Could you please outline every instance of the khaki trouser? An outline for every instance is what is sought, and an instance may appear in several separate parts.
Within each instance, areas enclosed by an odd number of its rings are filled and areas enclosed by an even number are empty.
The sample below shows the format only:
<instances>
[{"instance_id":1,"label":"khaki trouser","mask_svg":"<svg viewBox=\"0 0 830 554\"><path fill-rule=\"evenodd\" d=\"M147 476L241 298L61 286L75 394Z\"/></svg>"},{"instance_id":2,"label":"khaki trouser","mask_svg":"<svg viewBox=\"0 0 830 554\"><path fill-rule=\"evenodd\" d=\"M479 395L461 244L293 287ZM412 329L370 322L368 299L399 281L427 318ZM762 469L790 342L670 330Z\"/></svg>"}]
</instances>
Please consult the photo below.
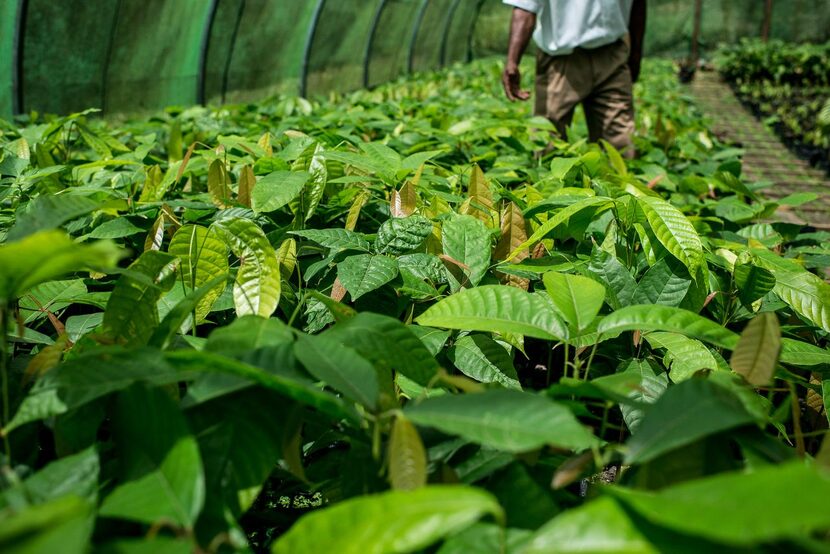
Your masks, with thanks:
<instances>
[{"instance_id":1,"label":"khaki trouser","mask_svg":"<svg viewBox=\"0 0 830 554\"><path fill-rule=\"evenodd\" d=\"M603 138L621 151L630 154L634 127L631 74L627 64L629 48L625 40L621 39L614 43L593 49L578 49L569 55L551 56L537 49L535 114L547 117L556 127L562 137L567 137L567 128L571 123L576 105L582 102L585 113L591 142Z\"/></svg>"}]
</instances>

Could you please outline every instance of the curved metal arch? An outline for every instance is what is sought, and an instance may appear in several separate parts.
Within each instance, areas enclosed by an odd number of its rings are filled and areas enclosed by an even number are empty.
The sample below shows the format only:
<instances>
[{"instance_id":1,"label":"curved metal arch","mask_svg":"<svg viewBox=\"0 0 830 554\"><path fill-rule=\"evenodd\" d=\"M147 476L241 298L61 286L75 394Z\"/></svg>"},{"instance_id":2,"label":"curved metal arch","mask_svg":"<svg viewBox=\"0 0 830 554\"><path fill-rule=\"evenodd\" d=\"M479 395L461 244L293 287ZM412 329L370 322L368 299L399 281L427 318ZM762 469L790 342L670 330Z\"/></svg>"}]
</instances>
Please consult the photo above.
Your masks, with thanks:
<instances>
[{"instance_id":1,"label":"curved metal arch","mask_svg":"<svg viewBox=\"0 0 830 554\"><path fill-rule=\"evenodd\" d=\"M300 84L300 89L299 93L301 97L307 97L307 84L309 65L309 58L316 33L319 20L323 9L325 5L326 0L317 0L317 4L315 7L309 27L304 48L303 58L301 67Z\"/></svg>"},{"instance_id":2,"label":"curved metal arch","mask_svg":"<svg viewBox=\"0 0 830 554\"><path fill-rule=\"evenodd\" d=\"M101 78L101 101L100 99L102 113L106 113L107 95L107 85L109 78L109 72L115 41L115 35L122 5L122 0L117 0L113 14L113 18L110 30L104 61Z\"/></svg>"},{"instance_id":3,"label":"curved metal arch","mask_svg":"<svg viewBox=\"0 0 830 554\"><path fill-rule=\"evenodd\" d=\"M450 29L455 15L460 4L461 0L453 0L448 12L444 26L444 30L441 44L439 62L439 67L444 67L446 62L446 52Z\"/></svg>"},{"instance_id":4,"label":"curved metal arch","mask_svg":"<svg viewBox=\"0 0 830 554\"><path fill-rule=\"evenodd\" d=\"M413 69L413 61L416 42L424 16L430 0L422 0L421 6L419 8L413 28L408 51L407 69L407 73L412 73Z\"/></svg>"},{"instance_id":5,"label":"curved metal arch","mask_svg":"<svg viewBox=\"0 0 830 554\"><path fill-rule=\"evenodd\" d=\"M477 24L481 11L486 0L477 0L477 4L473 16L472 16L467 38L467 52L466 59L468 63L472 61L474 57L473 54L473 41Z\"/></svg>"},{"instance_id":6,"label":"curved metal arch","mask_svg":"<svg viewBox=\"0 0 830 554\"><path fill-rule=\"evenodd\" d=\"M18 114L22 112L24 101L23 81L24 75L24 39L27 16L28 16L28 0L18 0L16 13L15 28L14 32L12 58L14 64L11 77L12 88L11 92L12 108L12 114Z\"/></svg>"},{"instance_id":7,"label":"curved metal arch","mask_svg":"<svg viewBox=\"0 0 830 554\"><path fill-rule=\"evenodd\" d=\"M199 61L196 96L197 103L204 105L206 101L206 78L207 66L210 44L210 38L212 34L216 16L218 9L219 0L211 0L211 2L203 31L200 44Z\"/></svg>"},{"instance_id":8,"label":"curved metal arch","mask_svg":"<svg viewBox=\"0 0 830 554\"><path fill-rule=\"evenodd\" d=\"M387 4L387 0L381 0L374 15L366 45L363 58L363 84L364 88L369 88L369 71L371 55L375 40L375 35L379 21Z\"/></svg>"},{"instance_id":9,"label":"curved metal arch","mask_svg":"<svg viewBox=\"0 0 830 554\"><path fill-rule=\"evenodd\" d=\"M234 51L239 30L246 6L246 0L240 0L239 6L236 19L228 48L228 52L223 70L221 92L221 104L225 103L229 80L229 75Z\"/></svg>"}]
</instances>

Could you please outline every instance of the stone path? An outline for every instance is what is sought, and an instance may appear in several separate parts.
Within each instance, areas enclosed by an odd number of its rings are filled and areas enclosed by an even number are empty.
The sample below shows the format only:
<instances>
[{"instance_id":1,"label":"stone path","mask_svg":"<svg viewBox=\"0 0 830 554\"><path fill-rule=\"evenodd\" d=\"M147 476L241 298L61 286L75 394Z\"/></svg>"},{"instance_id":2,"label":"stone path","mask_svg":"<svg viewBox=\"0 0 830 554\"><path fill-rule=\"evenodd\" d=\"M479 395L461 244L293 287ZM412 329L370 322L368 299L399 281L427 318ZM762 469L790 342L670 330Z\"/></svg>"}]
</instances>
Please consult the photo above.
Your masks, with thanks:
<instances>
[{"instance_id":1,"label":"stone path","mask_svg":"<svg viewBox=\"0 0 830 554\"><path fill-rule=\"evenodd\" d=\"M712 122L712 130L720 139L745 149L743 172L749 181L770 181L775 185L764 190L763 194L771 198L780 198L796 192L811 192L820 196L817 200L794 208L783 206L775 213L783 220L804 223L823 228L830 228L830 179L822 170L811 167L809 163L797 157L760 121L739 102L727 84L722 82L717 73L699 71L690 88L691 93L703 113Z\"/></svg>"}]
</instances>

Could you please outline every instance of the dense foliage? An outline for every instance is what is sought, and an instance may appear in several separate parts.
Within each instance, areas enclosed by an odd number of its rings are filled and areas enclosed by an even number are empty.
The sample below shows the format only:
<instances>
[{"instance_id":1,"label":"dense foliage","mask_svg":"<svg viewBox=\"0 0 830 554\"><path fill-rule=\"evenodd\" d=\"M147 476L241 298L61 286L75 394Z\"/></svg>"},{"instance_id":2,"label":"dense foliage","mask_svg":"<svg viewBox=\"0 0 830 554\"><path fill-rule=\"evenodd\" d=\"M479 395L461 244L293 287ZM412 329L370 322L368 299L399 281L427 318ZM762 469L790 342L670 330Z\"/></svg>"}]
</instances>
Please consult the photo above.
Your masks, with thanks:
<instances>
[{"instance_id":1,"label":"dense foliage","mask_svg":"<svg viewBox=\"0 0 830 554\"><path fill-rule=\"evenodd\" d=\"M570 142L549 144L551 125L500 97L497 63L485 62L317 103L288 99L217 108L173 109L150 118L107 124L83 114L2 124L0 172L0 335L2 341L3 437L0 549L4 552L161 552L219 552L270 548L274 552L534 552L825 551L830 527L830 447L822 445L830 400L830 286L818 275L830 265L829 234L769 220L778 205L810 202L806 193L771 202L742 178L738 151L717 144L679 89L670 65L650 63L638 88L638 159L626 161L608 145L587 144L581 125Z\"/></svg>"},{"instance_id":2,"label":"dense foliage","mask_svg":"<svg viewBox=\"0 0 830 554\"><path fill-rule=\"evenodd\" d=\"M755 40L745 40L737 44L726 46L719 51L717 59L718 69L731 84L740 99L770 124L789 146L813 162L830 170L830 43L820 44L794 44L777 41L763 42Z\"/></svg>"}]
</instances>

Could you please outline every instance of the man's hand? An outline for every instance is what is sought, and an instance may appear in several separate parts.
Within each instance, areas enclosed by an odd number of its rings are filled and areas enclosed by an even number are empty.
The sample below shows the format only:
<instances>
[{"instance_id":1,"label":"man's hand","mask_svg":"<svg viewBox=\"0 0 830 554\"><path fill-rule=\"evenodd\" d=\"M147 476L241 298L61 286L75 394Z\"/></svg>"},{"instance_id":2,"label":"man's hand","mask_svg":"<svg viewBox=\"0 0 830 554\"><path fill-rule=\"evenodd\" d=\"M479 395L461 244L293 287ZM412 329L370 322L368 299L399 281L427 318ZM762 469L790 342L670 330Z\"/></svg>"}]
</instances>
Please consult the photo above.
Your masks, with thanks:
<instances>
[{"instance_id":1,"label":"man's hand","mask_svg":"<svg viewBox=\"0 0 830 554\"><path fill-rule=\"evenodd\" d=\"M514 8L512 14L507 59L502 76L502 82L507 98L512 101L526 101L530 96L530 92L521 90L521 77L519 66L522 56L531 37L536 23L536 14L519 8Z\"/></svg>"},{"instance_id":2,"label":"man's hand","mask_svg":"<svg viewBox=\"0 0 830 554\"><path fill-rule=\"evenodd\" d=\"M526 101L530 96L530 92L521 89L521 76L520 71L517 65L510 63L506 64L506 65L502 75L502 82L507 98L512 101Z\"/></svg>"}]
</instances>

